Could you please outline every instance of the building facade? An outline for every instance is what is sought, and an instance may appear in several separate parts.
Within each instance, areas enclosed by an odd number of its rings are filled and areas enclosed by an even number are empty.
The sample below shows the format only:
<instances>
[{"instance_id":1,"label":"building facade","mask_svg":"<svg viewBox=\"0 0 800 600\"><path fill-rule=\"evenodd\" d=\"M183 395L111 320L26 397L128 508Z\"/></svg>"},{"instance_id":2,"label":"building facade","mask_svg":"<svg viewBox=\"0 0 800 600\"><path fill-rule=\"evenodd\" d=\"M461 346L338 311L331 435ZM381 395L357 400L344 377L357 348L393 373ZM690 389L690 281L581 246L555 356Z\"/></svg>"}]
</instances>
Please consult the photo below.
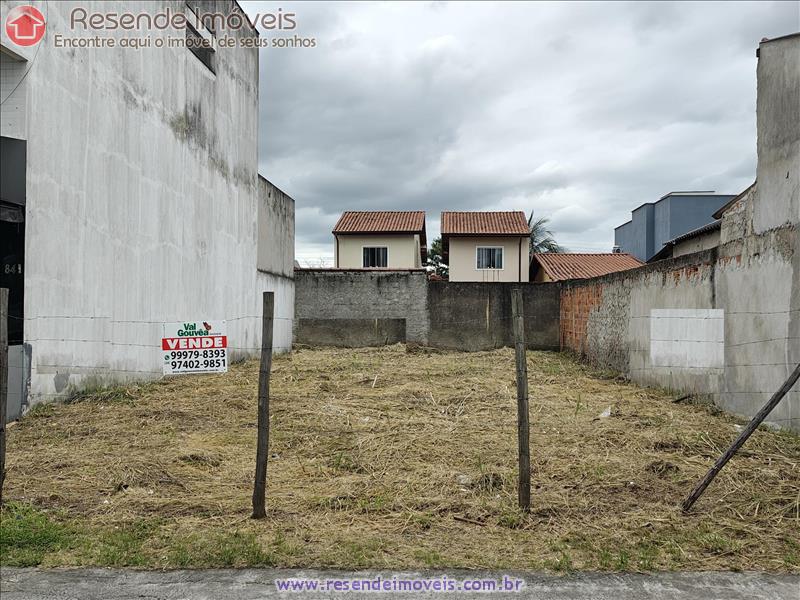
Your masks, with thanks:
<instances>
[{"instance_id":1,"label":"building facade","mask_svg":"<svg viewBox=\"0 0 800 600\"><path fill-rule=\"evenodd\" d=\"M332 232L334 236L334 263L336 268L347 269L419 269L423 267L426 259L427 247L424 211L346 211L341 216Z\"/></svg>"},{"instance_id":2,"label":"building facade","mask_svg":"<svg viewBox=\"0 0 800 600\"><path fill-rule=\"evenodd\" d=\"M643 204L632 211L631 220L615 229L615 244L621 252L631 254L641 261L646 262L656 254L668 242L679 236L710 223L713 219L713 213L733 198L735 195L724 195L711 192L670 192L655 202Z\"/></svg>"},{"instance_id":3,"label":"building facade","mask_svg":"<svg viewBox=\"0 0 800 600\"><path fill-rule=\"evenodd\" d=\"M444 259L449 267L449 280L453 282L529 282L529 232L526 218L522 211L499 212L462 212L446 211L441 213L441 230Z\"/></svg>"},{"instance_id":4,"label":"building facade","mask_svg":"<svg viewBox=\"0 0 800 600\"><path fill-rule=\"evenodd\" d=\"M237 40L258 37L250 26L214 32L201 26L140 31L71 29L70 16L76 8L103 13L104 3L20 2L2 0L3 15L19 4L33 4L46 19L46 35L36 46L19 46L2 31L2 213L4 270L14 269L14 279L2 283L11 287L12 352L23 364L23 407L64 394L85 384L102 384L161 375L161 324L202 317L226 321L231 358L257 354L260 343L261 291L273 290L276 298L275 348L290 349L293 308L294 202L257 173L258 91L258 49L242 43L199 52L169 44L169 40L198 35L213 40L222 33ZM244 15L237 3L227 0L197 2L126 2L124 9L134 14L185 11L190 23L199 12ZM57 37L116 37L114 48L58 47ZM163 47L129 48L118 43L133 34L163 40Z\"/></svg>"}]
</instances>

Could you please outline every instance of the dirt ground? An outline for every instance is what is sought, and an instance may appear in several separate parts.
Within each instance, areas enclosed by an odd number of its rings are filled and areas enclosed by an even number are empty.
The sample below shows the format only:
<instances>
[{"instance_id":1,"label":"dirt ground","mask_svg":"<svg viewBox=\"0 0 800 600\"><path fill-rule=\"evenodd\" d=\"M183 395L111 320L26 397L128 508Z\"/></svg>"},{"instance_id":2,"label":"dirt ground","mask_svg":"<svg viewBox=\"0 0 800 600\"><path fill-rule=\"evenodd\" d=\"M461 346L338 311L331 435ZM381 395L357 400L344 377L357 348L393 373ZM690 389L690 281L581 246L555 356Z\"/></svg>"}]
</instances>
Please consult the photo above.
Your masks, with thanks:
<instances>
[{"instance_id":1,"label":"dirt ground","mask_svg":"<svg viewBox=\"0 0 800 600\"><path fill-rule=\"evenodd\" d=\"M472 353L412 353L400 345L381 349L303 349L275 358L272 375L272 407L267 520L250 520L256 429L257 362L235 365L228 374L172 378L148 384L99 391L64 404L39 408L8 430L8 468L0 533L2 564L135 566L156 568L246 566L398 569L444 567L573 570L759 570L800 572L800 438L792 433L758 430L686 517L678 504L736 434L740 422L707 406L678 402L666 391L639 388L580 364L562 353L528 353L531 416L532 512L524 515L517 508L517 449L514 355L511 349Z\"/></svg>"}]
</instances>

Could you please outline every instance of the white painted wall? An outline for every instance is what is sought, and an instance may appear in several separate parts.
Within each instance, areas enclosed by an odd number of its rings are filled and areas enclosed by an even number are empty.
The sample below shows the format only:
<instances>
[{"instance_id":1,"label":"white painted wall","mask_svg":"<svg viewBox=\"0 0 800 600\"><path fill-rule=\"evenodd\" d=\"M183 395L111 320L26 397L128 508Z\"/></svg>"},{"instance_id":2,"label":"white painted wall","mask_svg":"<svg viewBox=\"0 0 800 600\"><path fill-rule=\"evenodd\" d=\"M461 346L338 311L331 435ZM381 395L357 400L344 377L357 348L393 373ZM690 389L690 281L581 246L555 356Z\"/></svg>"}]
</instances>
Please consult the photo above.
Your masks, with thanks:
<instances>
[{"instance_id":1,"label":"white painted wall","mask_svg":"<svg viewBox=\"0 0 800 600\"><path fill-rule=\"evenodd\" d=\"M338 259L337 267L347 269L363 269L363 247L387 247L387 268L405 269L421 267L419 234L393 235L386 235L341 235L335 236L334 243L335 247L338 238L338 250L336 250Z\"/></svg>"},{"instance_id":2,"label":"white painted wall","mask_svg":"<svg viewBox=\"0 0 800 600\"><path fill-rule=\"evenodd\" d=\"M47 16L47 35L34 55L27 78L27 175L25 303L25 340L32 345L31 400L42 401L93 380L107 382L161 375L159 344L162 323L200 316L227 320L231 352L256 356L260 345L261 291L270 289L276 292L276 314L287 321L276 322L275 348L290 349L294 283L289 272L258 272L257 256L280 256L275 264L293 264L293 208L290 228L275 226L259 248L259 200L262 188L257 173L258 92L258 50L238 47L218 49L216 74L212 74L188 49L56 49L53 44L54 33L66 33L69 10L79 5L92 12L108 8L98 2L34 2ZM176 2L126 2L130 12L175 10ZM234 3L219 2L217 8L239 10ZM181 35L178 31L152 32L152 36ZM17 3L2 1L3 15ZM231 35L254 36L248 29Z\"/></svg>"},{"instance_id":3,"label":"white painted wall","mask_svg":"<svg viewBox=\"0 0 800 600\"><path fill-rule=\"evenodd\" d=\"M449 280L456 282L529 282L528 243L528 238L514 237L459 237L449 238ZM477 269L476 252L479 246L504 247L504 258L503 269Z\"/></svg>"},{"instance_id":4,"label":"white painted wall","mask_svg":"<svg viewBox=\"0 0 800 600\"><path fill-rule=\"evenodd\" d=\"M718 309L650 309L650 361L652 367L712 369L724 369L724 310Z\"/></svg>"}]
</instances>

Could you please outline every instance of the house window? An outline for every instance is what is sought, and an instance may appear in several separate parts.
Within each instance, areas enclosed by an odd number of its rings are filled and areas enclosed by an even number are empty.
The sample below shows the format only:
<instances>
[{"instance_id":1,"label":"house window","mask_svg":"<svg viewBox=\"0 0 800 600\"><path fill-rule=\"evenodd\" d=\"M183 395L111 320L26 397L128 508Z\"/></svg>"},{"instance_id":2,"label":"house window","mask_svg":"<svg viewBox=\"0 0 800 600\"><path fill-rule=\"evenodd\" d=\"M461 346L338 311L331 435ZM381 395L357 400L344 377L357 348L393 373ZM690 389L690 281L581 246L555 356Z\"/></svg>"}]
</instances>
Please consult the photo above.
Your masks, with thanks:
<instances>
[{"instance_id":1,"label":"house window","mask_svg":"<svg viewBox=\"0 0 800 600\"><path fill-rule=\"evenodd\" d=\"M187 47L213 74L215 71L213 63L215 51L212 47L209 47L210 42L199 33L191 24L186 23L186 39Z\"/></svg>"},{"instance_id":2,"label":"house window","mask_svg":"<svg viewBox=\"0 0 800 600\"><path fill-rule=\"evenodd\" d=\"M214 34L209 32L205 25L200 23L200 21L193 9L187 3L186 22L186 47L213 73L215 73L215 53Z\"/></svg>"},{"instance_id":3,"label":"house window","mask_svg":"<svg viewBox=\"0 0 800 600\"><path fill-rule=\"evenodd\" d=\"M477 247L476 260L476 268L480 270L483 269L503 269L503 247Z\"/></svg>"},{"instance_id":4,"label":"house window","mask_svg":"<svg viewBox=\"0 0 800 600\"><path fill-rule=\"evenodd\" d=\"M383 268L387 267L388 261L388 247L364 247L363 250L363 268L383 267Z\"/></svg>"}]
</instances>

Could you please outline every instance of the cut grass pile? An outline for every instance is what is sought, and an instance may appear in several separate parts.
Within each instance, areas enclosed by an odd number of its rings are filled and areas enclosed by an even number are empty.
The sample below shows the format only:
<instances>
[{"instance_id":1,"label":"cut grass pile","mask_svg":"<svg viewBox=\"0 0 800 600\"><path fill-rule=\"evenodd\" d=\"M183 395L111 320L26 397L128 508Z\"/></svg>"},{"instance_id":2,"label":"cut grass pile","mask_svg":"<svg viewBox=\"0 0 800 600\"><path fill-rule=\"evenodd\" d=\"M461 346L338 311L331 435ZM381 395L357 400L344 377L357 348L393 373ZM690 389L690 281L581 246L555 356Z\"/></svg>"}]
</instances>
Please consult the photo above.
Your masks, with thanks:
<instances>
[{"instance_id":1,"label":"cut grass pile","mask_svg":"<svg viewBox=\"0 0 800 600\"><path fill-rule=\"evenodd\" d=\"M737 433L735 419L705 406L674 403L668 392L637 387L599 373L561 353L528 353L531 404L532 513L523 515L516 508L516 410L513 350L469 353L410 353L400 345L381 349L303 349L274 358L267 520L250 520L256 427L257 361L233 366L229 374L175 378L86 395L69 403L38 408L9 430L6 500L0 524L0 560L7 565L94 565L168 568L240 566L420 568L443 567L574 570L747 569L800 572L800 438L790 433L759 430L723 471L688 516L680 514L679 503ZM598 418L610 406L611 416Z\"/></svg>"}]
</instances>

